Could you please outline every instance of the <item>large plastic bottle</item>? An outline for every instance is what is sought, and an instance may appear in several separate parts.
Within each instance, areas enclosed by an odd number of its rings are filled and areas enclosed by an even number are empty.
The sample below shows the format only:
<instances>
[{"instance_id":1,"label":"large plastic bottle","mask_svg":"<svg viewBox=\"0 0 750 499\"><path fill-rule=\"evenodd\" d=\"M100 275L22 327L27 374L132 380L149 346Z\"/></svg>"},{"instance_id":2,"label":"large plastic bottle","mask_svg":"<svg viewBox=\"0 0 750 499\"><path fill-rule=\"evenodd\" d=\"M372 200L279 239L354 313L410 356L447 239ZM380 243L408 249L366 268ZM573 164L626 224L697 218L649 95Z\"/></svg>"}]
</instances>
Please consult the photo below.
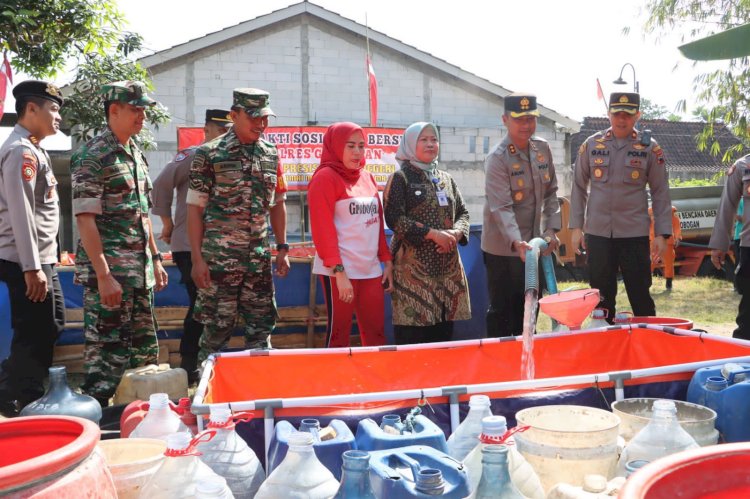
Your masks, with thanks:
<instances>
[{"instance_id":1,"label":"large plastic bottle","mask_svg":"<svg viewBox=\"0 0 750 499\"><path fill-rule=\"evenodd\" d=\"M338 492L339 483L328 469L318 460L313 449L313 435L308 432L294 432L288 437L289 449L283 461L267 478L254 498L259 499L330 499Z\"/></svg>"},{"instance_id":2,"label":"large plastic bottle","mask_svg":"<svg viewBox=\"0 0 750 499\"><path fill-rule=\"evenodd\" d=\"M677 410L674 402L670 400L656 400L653 404L652 416L649 422L642 430L637 433L624 449L618 462L617 471L617 476L627 476L626 464L631 461L638 460L653 461L661 457L685 450L699 447L693 437L680 426L677 417Z\"/></svg>"},{"instance_id":3,"label":"large plastic bottle","mask_svg":"<svg viewBox=\"0 0 750 499\"><path fill-rule=\"evenodd\" d=\"M478 443L479 436L482 432L482 418L493 415L490 409L490 398L486 395L472 395L469 402L469 410L467 416L450 436L447 441L448 451L449 455L458 460L463 460Z\"/></svg>"},{"instance_id":4,"label":"large plastic bottle","mask_svg":"<svg viewBox=\"0 0 750 499\"><path fill-rule=\"evenodd\" d=\"M591 329L611 326L606 320L608 310L601 308L597 308L592 311L590 320L587 326L587 328Z\"/></svg>"},{"instance_id":5,"label":"large plastic bottle","mask_svg":"<svg viewBox=\"0 0 750 499\"><path fill-rule=\"evenodd\" d=\"M156 472L149 480L141 491L140 499L195 499L197 483L207 479L214 479L221 478L199 459L198 454L195 450L196 441L205 437L201 436L193 440L188 432L171 433L167 438L167 446L166 457ZM229 488L225 485L223 494L233 497Z\"/></svg>"},{"instance_id":6,"label":"large plastic bottle","mask_svg":"<svg viewBox=\"0 0 750 499\"><path fill-rule=\"evenodd\" d=\"M491 444L483 446L482 451L482 465L483 467L482 476L477 488L470 497L478 499L523 499L524 497L518 489L513 484L510 477L509 469L508 446L501 444L499 445Z\"/></svg>"},{"instance_id":7,"label":"large plastic bottle","mask_svg":"<svg viewBox=\"0 0 750 499\"><path fill-rule=\"evenodd\" d=\"M42 397L26 405L20 412L20 416L51 415L61 415L82 417L98 424L102 416L102 408L98 401L92 397L74 392L68 385L65 366L53 366L48 369L49 375L49 387Z\"/></svg>"},{"instance_id":8,"label":"large plastic bottle","mask_svg":"<svg viewBox=\"0 0 750 499\"><path fill-rule=\"evenodd\" d=\"M131 433L128 437L137 438L154 438L163 440L167 440L168 435L179 432L184 432L189 436L191 435L189 430L179 417L170 407L168 397L166 393L156 393L150 395L149 402L149 410L145 417Z\"/></svg>"},{"instance_id":9,"label":"large plastic bottle","mask_svg":"<svg viewBox=\"0 0 750 499\"><path fill-rule=\"evenodd\" d=\"M243 439L236 433L231 411L228 407L212 407L210 411L210 420L207 426L207 430L215 430L216 434L211 440L200 443L197 448L201 454L201 460L206 464L217 474L225 479L235 498L240 499L250 499L254 497L265 477L265 473L258 458Z\"/></svg>"},{"instance_id":10,"label":"large plastic bottle","mask_svg":"<svg viewBox=\"0 0 750 499\"><path fill-rule=\"evenodd\" d=\"M507 430L506 418L502 416L489 416L482 419L482 433L479 438L479 443L469 454L464 461L469 479L469 484L472 491L476 490L481 479L483 471L482 458L482 449L491 444L507 444L509 448L510 477L513 483L525 497L536 499L544 499L545 493L540 480L533 468L516 448L514 440Z\"/></svg>"},{"instance_id":11,"label":"large plastic bottle","mask_svg":"<svg viewBox=\"0 0 750 499\"><path fill-rule=\"evenodd\" d=\"M376 499L371 486L369 472L369 464L370 454L364 451L354 450L348 450L343 453L342 477L339 488L333 499Z\"/></svg>"},{"instance_id":12,"label":"large plastic bottle","mask_svg":"<svg viewBox=\"0 0 750 499\"><path fill-rule=\"evenodd\" d=\"M230 491L224 478L217 476L215 477L205 478L197 482L195 493L195 499L236 499L237 496L234 496Z\"/></svg>"}]
</instances>

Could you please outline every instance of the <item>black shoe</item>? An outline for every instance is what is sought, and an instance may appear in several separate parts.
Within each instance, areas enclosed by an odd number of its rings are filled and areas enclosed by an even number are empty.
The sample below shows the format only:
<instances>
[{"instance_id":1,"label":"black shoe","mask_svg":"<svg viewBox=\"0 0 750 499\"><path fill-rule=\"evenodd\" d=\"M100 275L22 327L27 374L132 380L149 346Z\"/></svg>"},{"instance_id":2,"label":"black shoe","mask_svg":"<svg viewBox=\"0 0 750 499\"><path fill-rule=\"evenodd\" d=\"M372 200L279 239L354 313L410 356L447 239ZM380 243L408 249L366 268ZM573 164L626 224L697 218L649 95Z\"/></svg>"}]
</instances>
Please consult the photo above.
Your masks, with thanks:
<instances>
[{"instance_id":1,"label":"black shoe","mask_svg":"<svg viewBox=\"0 0 750 499\"><path fill-rule=\"evenodd\" d=\"M188 385L191 386L196 385L199 383L201 375L200 374L200 370L196 369L194 369L190 371L187 371L188 379Z\"/></svg>"},{"instance_id":2,"label":"black shoe","mask_svg":"<svg viewBox=\"0 0 750 499\"><path fill-rule=\"evenodd\" d=\"M0 415L7 418L10 418L18 416L20 411L18 407L17 403L14 399L13 401L4 401L0 402Z\"/></svg>"},{"instance_id":3,"label":"black shoe","mask_svg":"<svg viewBox=\"0 0 750 499\"><path fill-rule=\"evenodd\" d=\"M666 281L666 289L668 290L672 290L672 283L673 279L671 278L667 278Z\"/></svg>"}]
</instances>

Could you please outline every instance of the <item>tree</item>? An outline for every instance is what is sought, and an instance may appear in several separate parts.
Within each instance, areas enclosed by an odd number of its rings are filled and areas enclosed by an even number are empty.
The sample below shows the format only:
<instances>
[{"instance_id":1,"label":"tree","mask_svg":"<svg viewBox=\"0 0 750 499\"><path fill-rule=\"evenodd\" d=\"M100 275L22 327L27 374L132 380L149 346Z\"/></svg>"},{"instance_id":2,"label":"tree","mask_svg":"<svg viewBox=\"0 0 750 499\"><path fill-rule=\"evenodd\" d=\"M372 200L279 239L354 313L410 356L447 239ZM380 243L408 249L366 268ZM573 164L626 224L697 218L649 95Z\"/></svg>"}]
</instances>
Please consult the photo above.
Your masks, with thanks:
<instances>
[{"instance_id":1,"label":"tree","mask_svg":"<svg viewBox=\"0 0 750 499\"><path fill-rule=\"evenodd\" d=\"M640 110L642 119L647 119L651 120L656 119L662 119L670 121L682 121L680 116L670 112L667 107L657 104L646 98L641 98Z\"/></svg>"},{"instance_id":2,"label":"tree","mask_svg":"<svg viewBox=\"0 0 750 499\"><path fill-rule=\"evenodd\" d=\"M16 70L40 78L52 77L63 68L67 60L73 55L95 53L103 54L105 50L117 42L123 18L115 3L107 0L0 0L0 49L14 53L12 64Z\"/></svg>"},{"instance_id":3,"label":"tree","mask_svg":"<svg viewBox=\"0 0 750 499\"><path fill-rule=\"evenodd\" d=\"M65 104L61 109L65 126L72 129L71 135L80 142L90 139L106 127L103 105L99 92L102 85L110 82L124 80L136 80L144 82L149 91L153 91L153 86L146 70L138 63L127 57L142 47L142 39L138 34L128 33L123 35L118 44L116 52L102 55L90 53L83 56L83 62L78 66L75 80L71 83L72 93L66 96ZM168 122L170 118L166 108L158 104L146 108L146 121L157 129L159 125ZM136 139L145 149L155 149L155 141L150 131L145 126Z\"/></svg>"},{"instance_id":4,"label":"tree","mask_svg":"<svg viewBox=\"0 0 750 499\"><path fill-rule=\"evenodd\" d=\"M750 58L740 57L722 63L724 67L697 76L693 82L697 100L707 105L702 109L707 123L697 142L699 150L709 149L714 154L723 154L723 161L730 161L750 144L750 130L748 130L748 113L750 109ZM683 32L683 42L745 24L750 20L750 0L648 0L646 7L649 12L649 16L644 26L644 30L658 38L664 33ZM723 151L714 136L713 124L721 120L742 142ZM685 109L685 100L681 104Z\"/></svg>"}]
</instances>

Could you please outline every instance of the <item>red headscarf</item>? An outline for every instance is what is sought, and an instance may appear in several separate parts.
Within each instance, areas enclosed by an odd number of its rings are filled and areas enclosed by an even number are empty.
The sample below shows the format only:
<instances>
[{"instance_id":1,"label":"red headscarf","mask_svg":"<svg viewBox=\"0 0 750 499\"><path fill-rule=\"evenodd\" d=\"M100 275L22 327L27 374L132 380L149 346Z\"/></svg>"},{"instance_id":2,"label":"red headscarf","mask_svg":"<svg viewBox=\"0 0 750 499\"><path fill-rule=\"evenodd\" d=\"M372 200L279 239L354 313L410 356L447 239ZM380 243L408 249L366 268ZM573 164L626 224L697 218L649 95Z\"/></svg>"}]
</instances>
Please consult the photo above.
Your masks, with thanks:
<instances>
[{"instance_id":1,"label":"red headscarf","mask_svg":"<svg viewBox=\"0 0 750 499\"><path fill-rule=\"evenodd\" d=\"M347 168L342 162L343 152L347 142L353 133L358 131L363 132L360 126L350 122L339 122L329 126L324 136L323 143L323 148L320 165L317 169L315 173L325 168L333 168L341 177L350 182L355 182L359 177L360 173L366 162L363 155L359 168L355 169Z\"/></svg>"}]
</instances>

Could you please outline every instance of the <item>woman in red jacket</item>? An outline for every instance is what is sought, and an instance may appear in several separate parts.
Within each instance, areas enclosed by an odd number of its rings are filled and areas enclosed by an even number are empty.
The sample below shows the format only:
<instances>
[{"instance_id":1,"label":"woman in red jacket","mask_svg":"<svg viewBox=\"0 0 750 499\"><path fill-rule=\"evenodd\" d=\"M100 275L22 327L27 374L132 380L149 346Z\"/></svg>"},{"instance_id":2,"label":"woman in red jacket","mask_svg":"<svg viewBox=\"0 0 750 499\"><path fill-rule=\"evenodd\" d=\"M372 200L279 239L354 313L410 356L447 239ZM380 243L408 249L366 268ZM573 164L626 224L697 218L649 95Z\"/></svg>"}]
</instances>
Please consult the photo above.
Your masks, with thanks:
<instances>
[{"instance_id":1,"label":"woman in red jacket","mask_svg":"<svg viewBox=\"0 0 750 499\"><path fill-rule=\"evenodd\" d=\"M350 343L352 314L356 313L362 346L385 345L384 324L384 289L389 293L392 289L392 263L384 232L383 212L375 179L372 174L365 170L365 138L361 127L353 123L343 122L330 125L324 137L321 161L308 186L308 194L312 237L316 250L313 272L321 276L328 312L327 338L326 345L330 347L347 347Z\"/></svg>"}]
</instances>

